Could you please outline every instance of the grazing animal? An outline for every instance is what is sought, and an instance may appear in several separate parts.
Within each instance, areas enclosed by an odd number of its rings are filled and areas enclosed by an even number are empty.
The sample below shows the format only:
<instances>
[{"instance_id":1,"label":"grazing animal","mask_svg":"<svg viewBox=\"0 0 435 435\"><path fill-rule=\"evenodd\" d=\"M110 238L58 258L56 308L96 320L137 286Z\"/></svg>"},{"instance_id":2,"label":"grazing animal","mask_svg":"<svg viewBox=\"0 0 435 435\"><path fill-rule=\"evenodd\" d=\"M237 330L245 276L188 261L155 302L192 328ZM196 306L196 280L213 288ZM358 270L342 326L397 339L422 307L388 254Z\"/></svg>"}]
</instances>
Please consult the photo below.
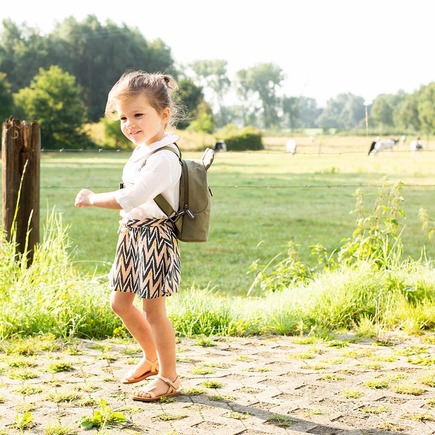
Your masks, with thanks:
<instances>
[{"instance_id":1,"label":"grazing animal","mask_svg":"<svg viewBox=\"0 0 435 435\"><path fill-rule=\"evenodd\" d=\"M289 139L286 144L286 152L291 154L293 155L296 153L297 145L295 140L293 139Z\"/></svg>"},{"instance_id":2,"label":"grazing animal","mask_svg":"<svg viewBox=\"0 0 435 435\"><path fill-rule=\"evenodd\" d=\"M226 151L227 149L226 144L224 140L218 140L215 144L213 148L216 152L222 151Z\"/></svg>"},{"instance_id":3,"label":"grazing animal","mask_svg":"<svg viewBox=\"0 0 435 435\"><path fill-rule=\"evenodd\" d=\"M410 151L412 152L419 151L423 149L423 144L419 137L417 140L414 140L410 142Z\"/></svg>"},{"instance_id":4,"label":"grazing animal","mask_svg":"<svg viewBox=\"0 0 435 435\"><path fill-rule=\"evenodd\" d=\"M372 142L369 150L368 155L372 154L373 155L386 149L393 149L394 145L396 145L398 141L398 139L391 139L381 140L377 137L376 140Z\"/></svg>"}]
</instances>

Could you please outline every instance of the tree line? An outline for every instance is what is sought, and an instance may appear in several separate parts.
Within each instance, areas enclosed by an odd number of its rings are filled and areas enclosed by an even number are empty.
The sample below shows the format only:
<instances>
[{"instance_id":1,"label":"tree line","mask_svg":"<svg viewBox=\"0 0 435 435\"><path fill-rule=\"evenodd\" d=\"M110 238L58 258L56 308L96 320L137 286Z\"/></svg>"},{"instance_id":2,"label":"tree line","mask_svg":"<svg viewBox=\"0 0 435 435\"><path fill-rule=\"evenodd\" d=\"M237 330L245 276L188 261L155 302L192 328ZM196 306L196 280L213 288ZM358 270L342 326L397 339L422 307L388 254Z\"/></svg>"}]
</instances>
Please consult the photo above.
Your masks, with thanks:
<instances>
[{"instance_id":1,"label":"tree line","mask_svg":"<svg viewBox=\"0 0 435 435\"><path fill-rule=\"evenodd\" d=\"M179 83L178 96L185 106L188 117L179 124L178 128L211 133L230 124L240 127L251 126L261 129L280 130L312 128L354 130L366 128L368 118L371 126L380 132L397 131L433 134L435 130L435 81L410 94L400 91L396 94L381 94L366 108L363 97L348 93L340 94L326 102L325 108L319 107L315 99L304 96L287 96L282 87L287 74L279 66L272 63L259 64L237 71L233 77L229 77L227 63L224 59L198 60L188 65L176 64L169 46L161 39L147 40L138 29L116 24L109 20L103 24L92 14L80 22L72 17L67 18L46 35L42 35L39 29L17 24L8 19L2 21L0 36L0 117L4 120L11 117L37 121L41 124L42 143L46 148L81 147L92 146L84 127L88 123L101 122L108 91L126 69L139 69L151 72L165 72L173 75ZM118 131L105 119L106 131Z\"/></svg>"}]
</instances>

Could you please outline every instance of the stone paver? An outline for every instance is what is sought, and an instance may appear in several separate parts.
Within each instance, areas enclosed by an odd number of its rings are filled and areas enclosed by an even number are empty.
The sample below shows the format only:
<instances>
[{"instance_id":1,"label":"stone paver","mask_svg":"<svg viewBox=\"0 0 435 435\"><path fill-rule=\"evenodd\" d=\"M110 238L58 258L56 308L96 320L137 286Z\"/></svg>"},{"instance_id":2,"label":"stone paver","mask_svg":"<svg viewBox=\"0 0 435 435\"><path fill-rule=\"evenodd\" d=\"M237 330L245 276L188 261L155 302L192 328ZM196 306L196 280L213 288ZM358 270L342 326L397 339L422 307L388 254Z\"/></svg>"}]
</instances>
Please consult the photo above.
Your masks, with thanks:
<instances>
[{"instance_id":1,"label":"stone paver","mask_svg":"<svg viewBox=\"0 0 435 435\"><path fill-rule=\"evenodd\" d=\"M435 337L398 339L387 346L371 341L354 341L347 336L333 342L309 342L296 337L212 338L208 340L180 339L177 346L180 373L184 394L172 400L155 403L132 402L131 394L138 385L123 385L118 382L120 377L139 357L136 346L130 341L107 340L98 342L83 340L70 345L66 343L59 350L26 357L0 355L0 434L20 434L16 423L22 420L25 412L29 411L33 421L23 433L46 434L48 428L57 425L71 429L71 433L88 434L97 430L86 431L80 425L80 418L93 416L94 411L102 409L102 399L114 411L120 412L127 418L126 427L106 427L100 433L115 434L249 435L276 434L315 434L330 435L405 434L426 435L435 434ZM66 371L54 372L52 366L64 364ZM29 364L23 368L23 360Z\"/></svg>"}]
</instances>

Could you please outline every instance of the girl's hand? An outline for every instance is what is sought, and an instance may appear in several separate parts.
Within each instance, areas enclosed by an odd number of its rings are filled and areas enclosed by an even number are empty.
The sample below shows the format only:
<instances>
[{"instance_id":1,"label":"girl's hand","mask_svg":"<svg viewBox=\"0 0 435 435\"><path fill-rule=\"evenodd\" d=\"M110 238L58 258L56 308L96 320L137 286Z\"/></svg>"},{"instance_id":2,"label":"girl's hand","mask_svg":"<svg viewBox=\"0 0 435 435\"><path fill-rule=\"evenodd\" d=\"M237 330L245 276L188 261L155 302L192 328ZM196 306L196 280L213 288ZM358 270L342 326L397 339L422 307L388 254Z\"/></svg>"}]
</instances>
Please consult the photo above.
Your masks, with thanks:
<instances>
[{"instance_id":1,"label":"girl's hand","mask_svg":"<svg viewBox=\"0 0 435 435\"><path fill-rule=\"evenodd\" d=\"M92 206L93 204L93 198L94 192L91 191L87 189L82 189L77 195L75 199L75 207L79 208L87 206Z\"/></svg>"}]
</instances>

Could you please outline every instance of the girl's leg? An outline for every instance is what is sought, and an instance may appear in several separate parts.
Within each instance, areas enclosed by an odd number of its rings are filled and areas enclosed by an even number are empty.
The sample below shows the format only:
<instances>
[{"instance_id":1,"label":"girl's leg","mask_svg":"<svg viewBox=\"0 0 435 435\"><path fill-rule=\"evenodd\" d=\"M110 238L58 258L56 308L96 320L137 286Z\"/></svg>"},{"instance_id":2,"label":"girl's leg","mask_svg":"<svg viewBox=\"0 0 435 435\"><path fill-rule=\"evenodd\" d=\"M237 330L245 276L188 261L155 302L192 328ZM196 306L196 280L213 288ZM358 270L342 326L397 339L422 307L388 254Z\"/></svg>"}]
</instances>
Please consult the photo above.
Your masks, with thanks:
<instances>
[{"instance_id":1,"label":"girl's leg","mask_svg":"<svg viewBox=\"0 0 435 435\"><path fill-rule=\"evenodd\" d=\"M177 377L176 362L176 347L175 332L171 323L166 313L166 297L152 299L144 299L143 304L144 310L147 314L147 318L150 325L159 360L159 375L170 380L178 389L180 382ZM147 397L147 390L151 389L156 396L164 393L168 390L168 385L160 379L156 377L149 385L142 389L135 392L135 395Z\"/></svg>"},{"instance_id":2,"label":"girl's leg","mask_svg":"<svg viewBox=\"0 0 435 435\"><path fill-rule=\"evenodd\" d=\"M150 364L145 360L155 361L157 358L157 354L150 325L146 317L133 303L135 298L135 294L130 292L122 292L112 291L111 300L111 307L115 314L119 316L126 327L133 337L138 343L143 352L143 357L132 371L127 374L130 378L138 378L150 369Z\"/></svg>"}]
</instances>

